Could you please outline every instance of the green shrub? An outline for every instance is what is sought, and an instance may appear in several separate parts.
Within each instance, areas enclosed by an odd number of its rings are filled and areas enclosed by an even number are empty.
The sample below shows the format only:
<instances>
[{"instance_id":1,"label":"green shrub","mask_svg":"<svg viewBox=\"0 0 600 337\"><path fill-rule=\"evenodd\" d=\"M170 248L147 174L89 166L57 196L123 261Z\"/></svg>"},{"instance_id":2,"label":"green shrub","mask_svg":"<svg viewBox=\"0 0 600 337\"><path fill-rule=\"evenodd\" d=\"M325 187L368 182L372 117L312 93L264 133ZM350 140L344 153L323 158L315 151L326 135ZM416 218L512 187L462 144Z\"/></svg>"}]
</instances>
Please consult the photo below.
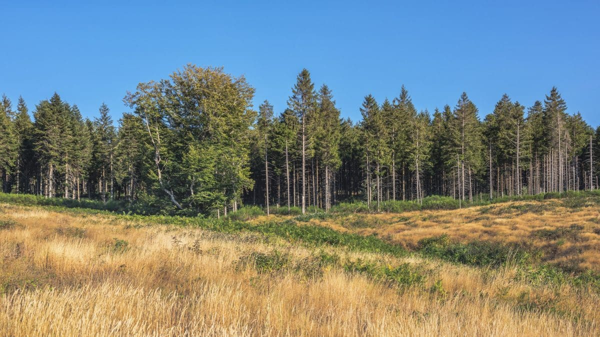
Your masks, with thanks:
<instances>
[{"instance_id":1,"label":"green shrub","mask_svg":"<svg viewBox=\"0 0 600 337\"><path fill-rule=\"evenodd\" d=\"M302 214L302 212L301 208L297 207L292 207L288 210L287 206L283 206L285 207L272 208L270 209L270 213L276 215L289 215L296 216Z\"/></svg>"},{"instance_id":2,"label":"green shrub","mask_svg":"<svg viewBox=\"0 0 600 337\"><path fill-rule=\"evenodd\" d=\"M531 235L545 240L551 241L566 238L566 239L575 240L579 237L579 233L584 227L579 225L574 224L569 227L561 227L554 229L542 229L533 231Z\"/></svg>"},{"instance_id":3,"label":"green shrub","mask_svg":"<svg viewBox=\"0 0 600 337\"><path fill-rule=\"evenodd\" d=\"M129 243L125 240L114 238L114 241L110 247L113 253L123 253L129 250Z\"/></svg>"},{"instance_id":4,"label":"green shrub","mask_svg":"<svg viewBox=\"0 0 600 337\"><path fill-rule=\"evenodd\" d=\"M240 258L239 265L244 266L250 265L254 266L258 273L267 273L276 272L282 270L287 267L290 261L289 255L280 252L276 250L269 253L254 252L249 255Z\"/></svg>"},{"instance_id":5,"label":"green shrub","mask_svg":"<svg viewBox=\"0 0 600 337\"><path fill-rule=\"evenodd\" d=\"M364 274L374 279L393 283L398 285L407 286L419 285L423 284L425 280L425 276L418 272L409 263L402 264L396 267L389 266L385 266L372 262L367 262L360 259L355 262L348 262L344 264L344 269L348 272L359 273Z\"/></svg>"},{"instance_id":6,"label":"green shrub","mask_svg":"<svg viewBox=\"0 0 600 337\"><path fill-rule=\"evenodd\" d=\"M0 220L0 230L7 230L12 229L18 226L18 223L12 220Z\"/></svg>"},{"instance_id":7,"label":"green shrub","mask_svg":"<svg viewBox=\"0 0 600 337\"><path fill-rule=\"evenodd\" d=\"M497 267L509 263L524 264L532 262L535 256L525 250L490 242L477 241L466 243L452 242L447 235L437 236L420 240L418 244L418 251L427 256L439 258L448 261L462 264L478 266L490 266Z\"/></svg>"},{"instance_id":8,"label":"green shrub","mask_svg":"<svg viewBox=\"0 0 600 337\"><path fill-rule=\"evenodd\" d=\"M334 215L330 213L318 212L320 213L308 213L303 215L299 215L294 218L294 220L301 222L308 222L313 219L320 220L325 220L330 219L334 217Z\"/></svg>"},{"instance_id":9,"label":"green shrub","mask_svg":"<svg viewBox=\"0 0 600 337\"><path fill-rule=\"evenodd\" d=\"M259 216L265 215L264 211L259 207L255 206L245 206L234 212L229 213L228 216L231 220L238 221L247 221L255 218Z\"/></svg>"}]
</instances>

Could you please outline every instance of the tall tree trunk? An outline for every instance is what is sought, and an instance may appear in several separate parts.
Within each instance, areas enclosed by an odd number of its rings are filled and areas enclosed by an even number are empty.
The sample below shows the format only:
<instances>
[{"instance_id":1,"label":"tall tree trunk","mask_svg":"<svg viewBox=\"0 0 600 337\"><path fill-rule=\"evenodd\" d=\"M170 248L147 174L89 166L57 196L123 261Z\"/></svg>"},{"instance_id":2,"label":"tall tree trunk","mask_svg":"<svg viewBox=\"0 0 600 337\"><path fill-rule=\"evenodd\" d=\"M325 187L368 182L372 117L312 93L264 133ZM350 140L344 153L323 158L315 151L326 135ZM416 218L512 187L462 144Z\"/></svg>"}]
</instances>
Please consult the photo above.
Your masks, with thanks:
<instances>
[{"instance_id":1,"label":"tall tree trunk","mask_svg":"<svg viewBox=\"0 0 600 337\"><path fill-rule=\"evenodd\" d=\"M305 112L302 116L302 198L301 196L302 202L302 214L306 214L306 205L305 201L306 195L306 185L305 162L306 152L305 143L306 139L305 134Z\"/></svg>"},{"instance_id":2,"label":"tall tree trunk","mask_svg":"<svg viewBox=\"0 0 600 337\"><path fill-rule=\"evenodd\" d=\"M516 193L521 196L521 190L522 184L521 184L520 163L520 125L517 125L517 132L516 153L516 176L517 174L516 181Z\"/></svg>"},{"instance_id":3,"label":"tall tree trunk","mask_svg":"<svg viewBox=\"0 0 600 337\"><path fill-rule=\"evenodd\" d=\"M392 167L392 200L396 201L396 176L395 157L395 153L393 154Z\"/></svg>"},{"instance_id":4,"label":"tall tree trunk","mask_svg":"<svg viewBox=\"0 0 600 337\"><path fill-rule=\"evenodd\" d=\"M366 155L366 171L365 175L366 179L366 189L367 203L369 210L370 208L371 196L370 177L370 168L369 157L369 153L367 150Z\"/></svg>"},{"instance_id":5,"label":"tall tree trunk","mask_svg":"<svg viewBox=\"0 0 600 337\"><path fill-rule=\"evenodd\" d=\"M111 148L110 157L110 183L111 189L110 193L111 195L111 199L114 199L114 181L113 162L113 151ZM112 147L112 144L111 145Z\"/></svg>"},{"instance_id":6,"label":"tall tree trunk","mask_svg":"<svg viewBox=\"0 0 600 337\"><path fill-rule=\"evenodd\" d=\"M328 211L329 211L330 207L330 195L329 168L327 164L325 167L325 210Z\"/></svg>"},{"instance_id":7,"label":"tall tree trunk","mask_svg":"<svg viewBox=\"0 0 600 337\"><path fill-rule=\"evenodd\" d=\"M594 164L593 157L593 147L592 136L590 136L590 180L590 190L594 190L593 175L594 171L593 164Z\"/></svg>"},{"instance_id":8,"label":"tall tree trunk","mask_svg":"<svg viewBox=\"0 0 600 337\"><path fill-rule=\"evenodd\" d=\"M287 138L286 141L285 146L286 166L286 173L287 193L287 199L288 213L290 210L290 181L289 168L288 151L288 147Z\"/></svg>"},{"instance_id":9,"label":"tall tree trunk","mask_svg":"<svg viewBox=\"0 0 600 337\"><path fill-rule=\"evenodd\" d=\"M377 190L377 210L379 213L380 209L381 195L380 176L380 164L381 163L377 162L377 174L376 178Z\"/></svg>"},{"instance_id":10,"label":"tall tree trunk","mask_svg":"<svg viewBox=\"0 0 600 337\"><path fill-rule=\"evenodd\" d=\"M20 192L20 165L21 167L20 160L20 154L17 160L17 164L16 179L16 193L19 194Z\"/></svg>"},{"instance_id":11,"label":"tall tree trunk","mask_svg":"<svg viewBox=\"0 0 600 337\"><path fill-rule=\"evenodd\" d=\"M490 195L489 196L491 201L493 198L493 176L492 157L492 151L491 142L489 145L489 191Z\"/></svg>"},{"instance_id":12,"label":"tall tree trunk","mask_svg":"<svg viewBox=\"0 0 600 337\"><path fill-rule=\"evenodd\" d=\"M69 197L69 167L67 162L65 165L65 185L64 198L68 199Z\"/></svg>"},{"instance_id":13,"label":"tall tree trunk","mask_svg":"<svg viewBox=\"0 0 600 337\"><path fill-rule=\"evenodd\" d=\"M53 181L54 169L53 164L50 164L49 168L48 179L48 197L51 198L54 196L53 185Z\"/></svg>"},{"instance_id":14,"label":"tall tree trunk","mask_svg":"<svg viewBox=\"0 0 600 337\"><path fill-rule=\"evenodd\" d=\"M265 133L265 186L266 196L265 200L267 216L270 215L269 200L269 181L268 160L267 139L267 135Z\"/></svg>"}]
</instances>

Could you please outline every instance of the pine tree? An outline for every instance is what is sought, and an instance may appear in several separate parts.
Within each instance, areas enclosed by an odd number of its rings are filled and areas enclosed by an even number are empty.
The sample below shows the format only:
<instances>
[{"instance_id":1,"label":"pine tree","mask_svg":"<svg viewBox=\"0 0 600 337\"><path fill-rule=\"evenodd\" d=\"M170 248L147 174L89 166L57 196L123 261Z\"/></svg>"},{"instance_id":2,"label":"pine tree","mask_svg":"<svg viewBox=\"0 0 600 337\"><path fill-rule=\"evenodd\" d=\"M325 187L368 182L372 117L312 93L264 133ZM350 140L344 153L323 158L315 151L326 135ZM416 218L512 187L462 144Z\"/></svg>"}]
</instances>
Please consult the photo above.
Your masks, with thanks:
<instances>
[{"instance_id":1,"label":"pine tree","mask_svg":"<svg viewBox=\"0 0 600 337\"><path fill-rule=\"evenodd\" d=\"M544 102L543 115L545 129L544 133L548 135L548 140L550 151L548 160L550 173L549 182L549 191L561 192L565 190L564 166L566 155L565 147L568 135L565 130L566 111L567 107L565 102L562 98L556 87L553 87L549 95L547 95Z\"/></svg>"},{"instance_id":2,"label":"pine tree","mask_svg":"<svg viewBox=\"0 0 600 337\"><path fill-rule=\"evenodd\" d=\"M331 90L324 84L319 91L318 99L320 120L318 132L316 136L316 149L317 155L320 161L325 167L325 210L328 211L331 206L331 178L335 170L336 172L341 164L339 153L340 135L340 112L336 107Z\"/></svg>"},{"instance_id":3,"label":"pine tree","mask_svg":"<svg viewBox=\"0 0 600 337\"><path fill-rule=\"evenodd\" d=\"M23 98L19 97L17 112L14 123L14 127L18 146L18 151L16 167L16 192L19 193L23 192L26 193L31 193L29 183L31 176L36 172L32 170L36 163L35 162L33 151L33 124L28 113L28 108Z\"/></svg>"},{"instance_id":4,"label":"pine tree","mask_svg":"<svg viewBox=\"0 0 600 337\"><path fill-rule=\"evenodd\" d=\"M300 127L300 123L295 113L291 109L286 109L275 122L273 128L273 134L272 147L275 152L279 154L283 166L280 170L285 173L286 191L286 199L288 210L289 211L293 203L295 206L295 193L292 193L292 189L295 185L295 180L293 182L289 181L294 178L290 174L290 167L291 163L295 162L299 152L297 140Z\"/></svg>"},{"instance_id":5,"label":"pine tree","mask_svg":"<svg viewBox=\"0 0 600 337\"><path fill-rule=\"evenodd\" d=\"M288 102L289 109L295 112L300 122L301 126L300 134L301 140L301 150L302 162L301 166L302 174L302 194L301 198L302 210L302 214L306 214L306 189L307 185L306 176L306 164L307 152L310 146L311 138L308 132L310 128L308 125L313 117L316 109L316 95L314 89L314 85L311 80L310 73L307 69L303 69L297 77L296 83L292 89L292 96L289 97Z\"/></svg>"},{"instance_id":6,"label":"pine tree","mask_svg":"<svg viewBox=\"0 0 600 337\"><path fill-rule=\"evenodd\" d=\"M266 100L259 106L258 120L259 142L264 151L265 179L265 202L267 215L270 215L269 202L269 164L268 160L269 142L269 138L271 135L271 130L273 126L273 106Z\"/></svg>"},{"instance_id":7,"label":"pine tree","mask_svg":"<svg viewBox=\"0 0 600 337\"><path fill-rule=\"evenodd\" d=\"M9 176L15 168L18 155L18 150L19 144L15 132L12 120L14 116L14 114L10 100L5 96L3 96L0 106L0 170L2 181L2 192L9 192L9 186L8 182Z\"/></svg>"},{"instance_id":8,"label":"pine tree","mask_svg":"<svg viewBox=\"0 0 600 337\"><path fill-rule=\"evenodd\" d=\"M67 120L70 108L68 104L62 101L59 95L55 93L50 100L41 101L36 107L34 114L35 119L34 128L34 133L35 137L34 146L40 165L40 172L45 171L43 175L44 177L38 190L48 197L54 197L57 189L57 176L63 166L65 158L66 139L70 136L67 132Z\"/></svg>"},{"instance_id":9,"label":"pine tree","mask_svg":"<svg viewBox=\"0 0 600 337\"><path fill-rule=\"evenodd\" d=\"M390 138L393 143L389 146L392 150L392 168L394 175L393 181L395 179L396 164L399 163L402 168L402 172L401 176L402 182L402 201L407 198L406 194L407 176L406 167L411 165L410 154L410 135L412 131L410 127L413 120L417 114L416 110L406 88L403 85L399 96L393 100L393 107L392 114L388 115L386 124L390 130L392 135Z\"/></svg>"},{"instance_id":10,"label":"pine tree","mask_svg":"<svg viewBox=\"0 0 600 337\"><path fill-rule=\"evenodd\" d=\"M372 177L371 164L375 163L375 176L376 180L375 184L377 197L377 209L379 210L382 199L381 186L381 166L385 163L388 158L389 152L386 142L386 134L385 121L382 112L375 99L372 95L367 95L360 110L363 117L362 126L365 154L366 186L366 194L368 205L372 199L372 190L371 181Z\"/></svg>"},{"instance_id":11,"label":"pine tree","mask_svg":"<svg viewBox=\"0 0 600 337\"><path fill-rule=\"evenodd\" d=\"M93 157L95 173L98 189L101 199L106 203L107 197L114 198L114 151L116 139L116 131L111 117L109 108L103 103L99 109L99 117L94 120L94 134Z\"/></svg>"},{"instance_id":12,"label":"pine tree","mask_svg":"<svg viewBox=\"0 0 600 337\"><path fill-rule=\"evenodd\" d=\"M469 99L466 93L463 93L456 106L453 112L453 117L450 128L453 151L457 164L457 173L459 189L459 195L461 200L466 200L467 184L469 192L469 199L472 200L472 178L473 172L477 172L482 162L481 152L482 148L482 135L480 123L477 114L477 108Z\"/></svg>"},{"instance_id":13,"label":"pine tree","mask_svg":"<svg viewBox=\"0 0 600 337\"><path fill-rule=\"evenodd\" d=\"M411 169L415 174L415 179L416 199L421 203L425 195L422 178L423 177L423 173L429 164L429 156L431 144L430 127L430 123L431 123L429 114L425 111L418 114L413 118L411 126L413 130L411 134L411 148L410 155Z\"/></svg>"},{"instance_id":14,"label":"pine tree","mask_svg":"<svg viewBox=\"0 0 600 337\"><path fill-rule=\"evenodd\" d=\"M136 199L136 191L140 188L144 178L148 173L146 169L148 165L145 160L148 151L146 145L149 141L146 136L141 119L131 114L124 113L120 121L120 126L118 130L118 146L115 152L115 162L117 163L115 173L115 179L129 201Z\"/></svg>"}]
</instances>

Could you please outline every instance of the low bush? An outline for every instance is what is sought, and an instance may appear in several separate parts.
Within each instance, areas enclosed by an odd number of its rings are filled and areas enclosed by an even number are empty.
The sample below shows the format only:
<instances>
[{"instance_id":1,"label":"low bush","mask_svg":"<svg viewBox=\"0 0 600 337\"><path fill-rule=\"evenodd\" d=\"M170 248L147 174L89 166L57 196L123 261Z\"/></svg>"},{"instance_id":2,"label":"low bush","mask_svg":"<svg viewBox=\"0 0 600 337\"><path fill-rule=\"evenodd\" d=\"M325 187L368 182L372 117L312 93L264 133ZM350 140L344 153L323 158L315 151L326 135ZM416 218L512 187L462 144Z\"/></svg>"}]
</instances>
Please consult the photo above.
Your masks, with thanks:
<instances>
[{"instance_id":1,"label":"low bush","mask_svg":"<svg viewBox=\"0 0 600 337\"><path fill-rule=\"evenodd\" d=\"M256 269L258 273L270 273L280 271L287 267L290 262L289 254L283 253L275 250L269 253L254 252L246 256L240 258L239 266L245 266L252 265Z\"/></svg>"},{"instance_id":2,"label":"low bush","mask_svg":"<svg viewBox=\"0 0 600 337\"><path fill-rule=\"evenodd\" d=\"M313 219L320 220L325 220L330 219L334 217L334 214L330 213L320 212L316 213L309 213L297 216L293 219L300 222L308 222Z\"/></svg>"},{"instance_id":3,"label":"low bush","mask_svg":"<svg viewBox=\"0 0 600 337\"><path fill-rule=\"evenodd\" d=\"M537 252L531 253L526 250L490 242L477 241L466 243L460 243L451 241L447 235L437 236L420 240L418 244L418 251L427 256L439 258L448 261L462 264L478 266L489 266L496 267L510 263L521 264L533 263L539 254Z\"/></svg>"},{"instance_id":4,"label":"low bush","mask_svg":"<svg viewBox=\"0 0 600 337\"><path fill-rule=\"evenodd\" d=\"M302 212L301 208L297 207L290 207L288 211L287 206L282 207L271 208L269 213L276 215L289 215L296 216L302 214Z\"/></svg>"},{"instance_id":5,"label":"low bush","mask_svg":"<svg viewBox=\"0 0 600 337\"><path fill-rule=\"evenodd\" d=\"M234 212L229 213L228 216L231 220L238 221L247 221L255 218L259 216L265 215L265 213L260 207L254 206L245 206Z\"/></svg>"},{"instance_id":6,"label":"low bush","mask_svg":"<svg viewBox=\"0 0 600 337\"><path fill-rule=\"evenodd\" d=\"M408 263L402 264L396 267L386 266L372 262L368 262L360 259L354 262L348 262L344 264L344 268L347 272L351 272L364 274L371 278L403 286L407 286L422 285L425 281L426 278L412 266Z\"/></svg>"}]
</instances>

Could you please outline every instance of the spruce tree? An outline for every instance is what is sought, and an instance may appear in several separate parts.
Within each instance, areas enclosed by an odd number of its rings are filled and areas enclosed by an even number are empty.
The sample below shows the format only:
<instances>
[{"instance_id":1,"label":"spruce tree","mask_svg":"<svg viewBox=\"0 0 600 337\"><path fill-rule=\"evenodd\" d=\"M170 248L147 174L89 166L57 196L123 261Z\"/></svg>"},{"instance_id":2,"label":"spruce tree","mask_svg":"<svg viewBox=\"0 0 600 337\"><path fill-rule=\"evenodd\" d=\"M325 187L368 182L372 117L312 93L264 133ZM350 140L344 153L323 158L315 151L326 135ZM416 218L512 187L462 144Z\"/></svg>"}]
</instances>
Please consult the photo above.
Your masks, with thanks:
<instances>
[{"instance_id":1,"label":"spruce tree","mask_svg":"<svg viewBox=\"0 0 600 337\"><path fill-rule=\"evenodd\" d=\"M306 189L307 185L306 176L306 166L307 152L310 147L311 138L309 132L310 128L309 124L315 113L316 107L316 95L314 89L314 85L310 77L310 73L307 69L303 69L297 77L296 83L292 89L292 94L288 100L288 107L296 113L301 124L300 135L302 163L301 165L302 177L302 193L301 197L302 213L306 214Z\"/></svg>"},{"instance_id":2,"label":"spruce tree","mask_svg":"<svg viewBox=\"0 0 600 337\"><path fill-rule=\"evenodd\" d=\"M12 120L14 116L14 114L10 100L5 96L3 96L0 106L0 176L2 179L2 192L9 192L9 177L15 168L18 155L19 144Z\"/></svg>"},{"instance_id":3,"label":"spruce tree","mask_svg":"<svg viewBox=\"0 0 600 337\"><path fill-rule=\"evenodd\" d=\"M271 137L271 131L273 127L273 106L266 100L259 106L258 121L258 129L259 135L258 144L262 144L261 148L263 149L264 156L265 178L265 201L266 211L267 215L270 215L269 184L269 155L268 157L269 149L269 144L270 142L269 137Z\"/></svg>"},{"instance_id":4,"label":"spruce tree","mask_svg":"<svg viewBox=\"0 0 600 337\"><path fill-rule=\"evenodd\" d=\"M33 124L29 115L27 106L23 98L19 97L17 112L14 123L14 127L18 146L18 151L16 167L16 192L19 193L30 193L30 179L35 173L34 167L36 163L35 162L33 150Z\"/></svg>"},{"instance_id":5,"label":"spruce tree","mask_svg":"<svg viewBox=\"0 0 600 337\"><path fill-rule=\"evenodd\" d=\"M457 163L459 194L461 200L466 200L466 191L469 190L469 199L472 200L472 174L477 171L482 163L481 150L482 152L482 137L481 126L477 114L477 108L469 99L466 93L463 93L454 110L450 129L453 149Z\"/></svg>"},{"instance_id":6,"label":"spruce tree","mask_svg":"<svg viewBox=\"0 0 600 337\"><path fill-rule=\"evenodd\" d=\"M320 120L319 126L319 130L316 137L316 150L318 158L325 168L325 204L325 209L328 210L331 206L331 179L332 175L340 166L339 146L341 134L340 133L340 113L335 104L331 90L324 84L319 91L318 99Z\"/></svg>"}]
</instances>

